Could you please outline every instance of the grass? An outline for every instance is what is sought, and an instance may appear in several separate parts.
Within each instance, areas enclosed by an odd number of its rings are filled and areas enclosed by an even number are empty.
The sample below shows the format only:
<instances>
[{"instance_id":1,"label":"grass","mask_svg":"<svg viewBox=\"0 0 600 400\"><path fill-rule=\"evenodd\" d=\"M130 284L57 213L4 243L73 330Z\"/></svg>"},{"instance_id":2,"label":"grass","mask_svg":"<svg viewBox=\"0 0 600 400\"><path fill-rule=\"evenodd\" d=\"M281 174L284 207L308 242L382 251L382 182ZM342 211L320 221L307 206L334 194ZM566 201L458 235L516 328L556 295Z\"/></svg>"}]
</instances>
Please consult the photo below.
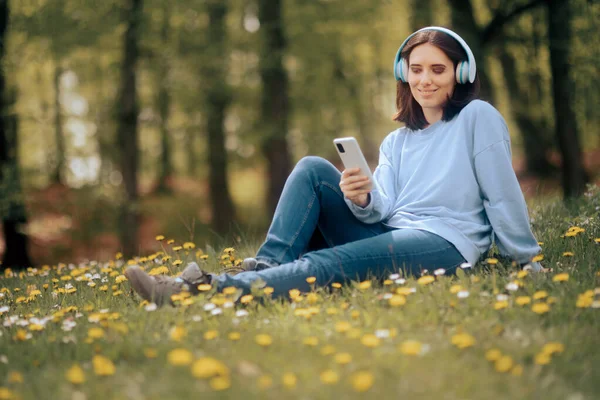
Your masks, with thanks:
<instances>
[{"instance_id":1,"label":"grass","mask_svg":"<svg viewBox=\"0 0 600 400\"><path fill-rule=\"evenodd\" d=\"M177 306L153 310L133 293L121 274L129 262L145 265L148 270L164 265L174 274L192 259L215 271L253 253L258 245L242 241L234 249L174 249L182 244L163 242L164 251L131 260L118 259L75 265L43 266L25 271L6 271L0 283L0 398L43 399L324 398L499 399L592 399L600 396L600 288L599 262L600 258L600 188L592 187L584 198L567 206L557 201L531 208L532 226L543 247L544 266L552 270L541 274L523 273L501 258L496 265L493 258L469 271L460 271L457 277L440 276L428 283L428 278L355 283L331 291L318 289L289 301L273 300L261 290L233 305L233 296L207 292L196 297L182 298ZM542 303L548 305L548 312L534 312Z\"/></svg>"}]
</instances>

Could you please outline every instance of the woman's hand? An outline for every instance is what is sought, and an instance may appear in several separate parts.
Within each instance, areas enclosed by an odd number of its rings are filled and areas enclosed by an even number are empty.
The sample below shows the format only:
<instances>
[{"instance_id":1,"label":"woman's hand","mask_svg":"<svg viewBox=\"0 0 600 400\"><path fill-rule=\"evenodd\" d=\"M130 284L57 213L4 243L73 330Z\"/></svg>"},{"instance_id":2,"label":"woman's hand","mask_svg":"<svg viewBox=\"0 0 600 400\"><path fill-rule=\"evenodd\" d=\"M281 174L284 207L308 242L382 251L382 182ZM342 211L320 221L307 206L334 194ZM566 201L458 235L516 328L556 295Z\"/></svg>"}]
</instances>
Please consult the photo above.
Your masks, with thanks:
<instances>
[{"instance_id":1,"label":"woman's hand","mask_svg":"<svg viewBox=\"0 0 600 400\"><path fill-rule=\"evenodd\" d=\"M368 195L371 190L371 184L370 180L367 176L360 174L360 168L357 167L344 170L339 185L345 197L346 197L355 204L360 207L364 207L368 205L369 198Z\"/></svg>"}]
</instances>

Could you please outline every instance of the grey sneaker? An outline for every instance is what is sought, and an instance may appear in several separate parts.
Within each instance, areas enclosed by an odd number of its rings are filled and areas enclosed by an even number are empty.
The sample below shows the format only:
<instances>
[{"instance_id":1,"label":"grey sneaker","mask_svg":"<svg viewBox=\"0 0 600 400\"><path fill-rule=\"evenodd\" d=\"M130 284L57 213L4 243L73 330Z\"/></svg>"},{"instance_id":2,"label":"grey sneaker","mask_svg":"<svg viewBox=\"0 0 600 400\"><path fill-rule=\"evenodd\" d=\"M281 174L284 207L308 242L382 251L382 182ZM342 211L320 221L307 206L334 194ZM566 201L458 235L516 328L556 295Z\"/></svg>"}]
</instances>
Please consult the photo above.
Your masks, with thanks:
<instances>
[{"instance_id":1,"label":"grey sneaker","mask_svg":"<svg viewBox=\"0 0 600 400\"><path fill-rule=\"evenodd\" d=\"M193 294L198 294L197 285L210 283L211 279L209 275L201 270L195 262L191 262L183 271L180 276L176 277L158 276L151 276L138 266L130 266L125 272L125 274L135 292L139 294L144 299L160 306L166 303L172 304L171 296L179 293L183 291L188 291Z\"/></svg>"},{"instance_id":2,"label":"grey sneaker","mask_svg":"<svg viewBox=\"0 0 600 400\"><path fill-rule=\"evenodd\" d=\"M247 258L242 261L241 266L244 271L258 271L278 266L279 264L275 262L264 259Z\"/></svg>"}]
</instances>

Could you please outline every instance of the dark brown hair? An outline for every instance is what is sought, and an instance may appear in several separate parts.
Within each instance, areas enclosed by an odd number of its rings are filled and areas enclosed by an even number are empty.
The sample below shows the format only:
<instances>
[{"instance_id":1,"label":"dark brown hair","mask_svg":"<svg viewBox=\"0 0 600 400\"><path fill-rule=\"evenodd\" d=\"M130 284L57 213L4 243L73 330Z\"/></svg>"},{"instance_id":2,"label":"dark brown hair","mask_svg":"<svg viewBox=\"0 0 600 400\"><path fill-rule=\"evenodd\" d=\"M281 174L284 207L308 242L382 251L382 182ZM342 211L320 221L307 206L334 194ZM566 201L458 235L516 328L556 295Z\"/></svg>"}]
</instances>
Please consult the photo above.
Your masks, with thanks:
<instances>
[{"instance_id":1,"label":"dark brown hair","mask_svg":"<svg viewBox=\"0 0 600 400\"><path fill-rule=\"evenodd\" d=\"M458 41L453 38L449 35L443 32L434 30L428 30L418 33L413 36L403 48L401 56L408 62L410 54L415 47L426 43L430 43L444 52L452 61L455 69L459 62L467 59L467 54ZM397 111L392 120L405 123L408 128L412 130L417 130L425 128L428 124L421 107L412 94L408 83L402 82L400 79L397 83L397 90L396 103ZM444 106L442 120L447 121L451 120L456 115L468 104L473 100L479 98L480 82L477 74L473 83L468 82L465 84L456 84L452 95Z\"/></svg>"}]
</instances>

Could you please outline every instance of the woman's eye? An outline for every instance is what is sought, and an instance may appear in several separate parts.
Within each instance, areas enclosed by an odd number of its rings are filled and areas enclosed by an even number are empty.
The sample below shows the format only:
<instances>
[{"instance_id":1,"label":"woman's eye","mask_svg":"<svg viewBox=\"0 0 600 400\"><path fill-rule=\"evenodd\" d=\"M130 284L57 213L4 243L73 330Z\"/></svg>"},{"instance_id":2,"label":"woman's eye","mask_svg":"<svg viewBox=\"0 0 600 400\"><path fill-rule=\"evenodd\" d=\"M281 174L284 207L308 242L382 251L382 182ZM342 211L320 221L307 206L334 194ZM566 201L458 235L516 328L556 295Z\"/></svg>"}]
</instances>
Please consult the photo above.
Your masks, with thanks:
<instances>
[{"instance_id":1,"label":"woman's eye","mask_svg":"<svg viewBox=\"0 0 600 400\"><path fill-rule=\"evenodd\" d=\"M422 71L419 69L411 69L411 72L415 73L419 73Z\"/></svg>"},{"instance_id":2,"label":"woman's eye","mask_svg":"<svg viewBox=\"0 0 600 400\"><path fill-rule=\"evenodd\" d=\"M443 73L444 71L444 69L434 69L434 73L439 74Z\"/></svg>"}]
</instances>

